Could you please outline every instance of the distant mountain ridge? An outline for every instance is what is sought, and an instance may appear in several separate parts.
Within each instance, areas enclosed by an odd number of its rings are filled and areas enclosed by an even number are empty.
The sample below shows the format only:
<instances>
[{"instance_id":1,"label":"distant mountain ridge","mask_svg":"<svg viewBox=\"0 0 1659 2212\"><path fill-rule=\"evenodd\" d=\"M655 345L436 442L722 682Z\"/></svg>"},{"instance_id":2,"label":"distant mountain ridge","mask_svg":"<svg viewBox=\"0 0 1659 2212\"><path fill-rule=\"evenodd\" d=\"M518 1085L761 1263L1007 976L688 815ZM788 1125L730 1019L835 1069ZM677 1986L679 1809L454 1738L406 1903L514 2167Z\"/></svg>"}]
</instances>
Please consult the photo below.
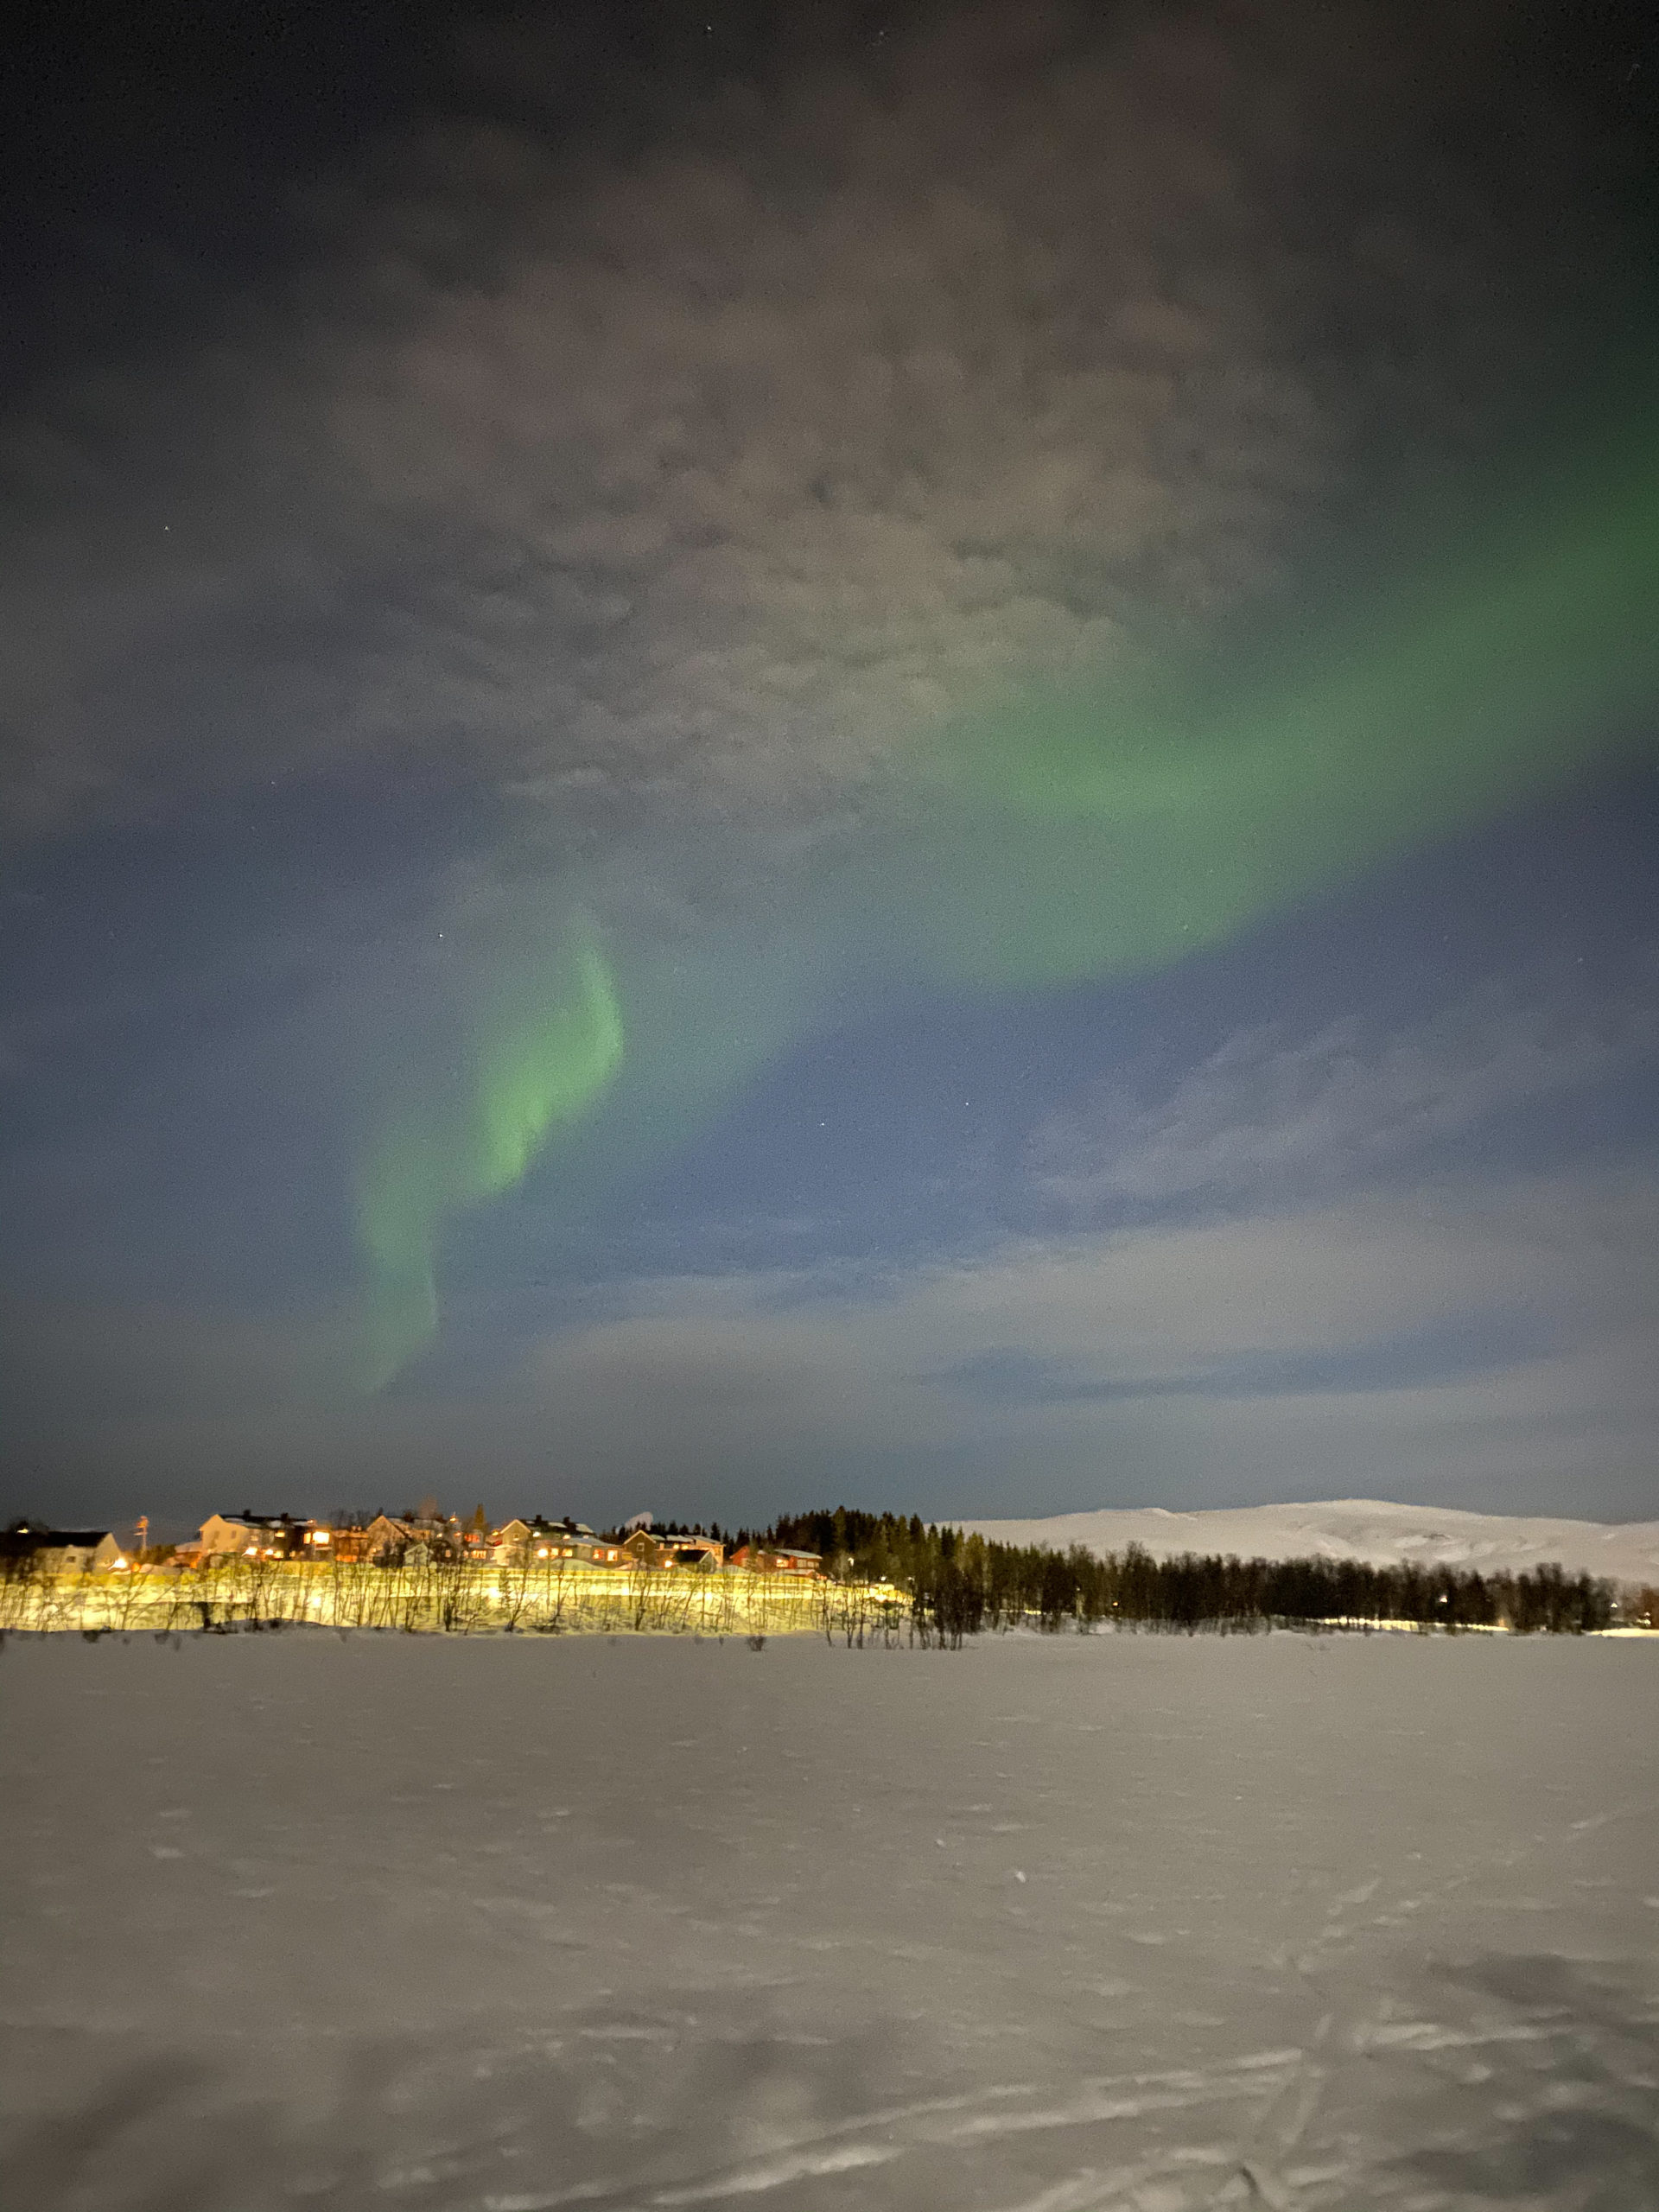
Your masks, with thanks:
<instances>
[{"instance_id":1,"label":"distant mountain ridge","mask_svg":"<svg viewBox=\"0 0 1659 2212\"><path fill-rule=\"evenodd\" d=\"M1586 1573L1623 1583L1659 1585L1659 1521L1612 1524L1564 1518L1500 1516L1365 1499L1178 1511L1160 1508L1105 1509L1030 1519L973 1520L963 1524L1001 1542L1120 1553L1134 1542L1160 1560L1188 1552L1274 1560L1315 1556L1361 1560L1372 1565L1445 1565L1482 1571L1521 1571L1554 1561L1572 1573Z\"/></svg>"}]
</instances>

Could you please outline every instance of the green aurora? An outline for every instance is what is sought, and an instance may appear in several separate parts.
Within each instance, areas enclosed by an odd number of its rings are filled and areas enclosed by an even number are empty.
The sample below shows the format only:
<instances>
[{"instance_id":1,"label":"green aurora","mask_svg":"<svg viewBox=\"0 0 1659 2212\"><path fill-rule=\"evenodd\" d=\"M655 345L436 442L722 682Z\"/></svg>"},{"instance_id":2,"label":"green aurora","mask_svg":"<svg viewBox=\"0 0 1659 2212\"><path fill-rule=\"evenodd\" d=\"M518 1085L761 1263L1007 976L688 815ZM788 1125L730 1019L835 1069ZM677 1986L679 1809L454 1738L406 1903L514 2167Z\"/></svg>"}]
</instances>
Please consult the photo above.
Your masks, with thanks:
<instances>
[{"instance_id":1,"label":"green aurora","mask_svg":"<svg viewBox=\"0 0 1659 2212\"><path fill-rule=\"evenodd\" d=\"M356 1218L374 1309L367 1365L376 1385L395 1372L437 1325L437 1262L448 1218L512 1187L556 1146L558 1173L538 1178L538 1225L575 1219L606 1189L674 1153L768 1060L804 1035L899 990L1045 988L1164 967L1407 849L1540 797L1598 766L1656 756L1641 715L1659 671L1659 441L1647 431L1487 510L1484 519L1325 610L1257 614L1257 634L1062 690L1034 685L923 747L883 823L833 847L691 951L643 938L623 912L607 916L603 939L572 930L467 1014L460 1096L393 1117L367 1152Z\"/></svg>"},{"instance_id":2,"label":"green aurora","mask_svg":"<svg viewBox=\"0 0 1659 2212\"><path fill-rule=\"evenodd\" d=\"M623 1021L612 974L597 946L587 934L567 931L545 959L536 991L510 994L504 988L475 1012L463 1043L460 1088L440 1103L427 1102L391 1119L369 1150L358 1191L355 1228L372 1287L367 1362L371 1388L388 1380L437 1326L436 1261L442 1225L450 1214L507 1192L519 1182L554 1130L590 1109L614 1077L623 1056Z\"/></svg>"},{"instance_id":3,"label":"green aurora","mask_svg":"<svg viewBox=\"0 0 1659 2212\"><path fill-rule=\"evenodd\" d=\"M1325 612L1281 615L1256 639L1060 696L1020 700L951 735L937 754L921 849L931 857L933 893L919 916L931 975L967 986L1041 987L1160 966L1410 848L1528 801L1620 754L1653 756L1651 731L1631 734L1659 677L1659 442L1651 435L1503 511L1478 534Z\"/></svg>"}]
</instances>

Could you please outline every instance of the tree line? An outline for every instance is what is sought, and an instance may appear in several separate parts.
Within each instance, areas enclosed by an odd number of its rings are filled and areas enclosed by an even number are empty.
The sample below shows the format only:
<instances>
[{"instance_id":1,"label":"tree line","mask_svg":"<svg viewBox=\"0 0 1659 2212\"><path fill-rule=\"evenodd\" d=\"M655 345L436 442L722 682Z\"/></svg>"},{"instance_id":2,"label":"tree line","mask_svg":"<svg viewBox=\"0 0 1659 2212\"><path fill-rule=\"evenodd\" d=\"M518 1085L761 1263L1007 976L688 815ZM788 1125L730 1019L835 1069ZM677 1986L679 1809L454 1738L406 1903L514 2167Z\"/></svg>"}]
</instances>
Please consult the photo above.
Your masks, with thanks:
<instances>
[{"instance_id":1,"label":"tree line","mask_svg":"<svg viewBox=\"0 0 1659 2212\"><path fill-rule=\"evenodd\" d=\"M761 1541L821 1553L827 1573L842 1582L887 1582L907 1596L913 1624L928 1640L957 1646L963 1637L1034 1622L1050 1632L1113 1622L1168 1630L1250 1629L1281 1624L1409 1623L1421 1627L1579 1634L1606 1628L1618 1618L1613 1585L1552 1564L1517 1573L1411 1565L1383 1566L1319 1557L1281 1560L1187 1554L1161 1561L1135 1544L1120 1554L1003 1543L950 1526L843 1507L779 1517Z\"/></svg>"}]
</instances>

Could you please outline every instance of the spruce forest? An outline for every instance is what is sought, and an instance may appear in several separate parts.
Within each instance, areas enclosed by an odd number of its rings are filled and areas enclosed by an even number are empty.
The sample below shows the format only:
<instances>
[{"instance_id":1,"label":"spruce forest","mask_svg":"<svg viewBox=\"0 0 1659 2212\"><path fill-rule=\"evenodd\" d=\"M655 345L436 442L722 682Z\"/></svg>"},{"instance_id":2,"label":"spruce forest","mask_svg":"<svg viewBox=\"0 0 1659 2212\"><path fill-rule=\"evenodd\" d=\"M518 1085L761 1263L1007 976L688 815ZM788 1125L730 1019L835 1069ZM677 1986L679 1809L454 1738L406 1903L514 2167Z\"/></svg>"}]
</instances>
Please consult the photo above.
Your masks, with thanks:
<instances>
[{"instance_id":1,"label":"spruce forest","mask_svg":"<svg viewBox=\"0 0 1659 2212\"><path fill-rule=\"evenodd\" d=\"M1274 1625L1412 1624L1419 1627L1581 1634L1609 1627L1617 1614L1612 1585L1551 1565L1518 1573L1369 1564L1319 1557L1279 1561L1188 1554L1160 1562L1135 1545L1119 1554L1007 1545L948 1525L924 1524L920 1518L839 1508L780 1517L761 1541L821 1554L826 1572L840 1580L887 1583L908 1594L915 1626L943 1643L1036 1620L1049 1632L1112 1622L1175 1630L1259 1629Z\"/></svg>"}]
</instances>

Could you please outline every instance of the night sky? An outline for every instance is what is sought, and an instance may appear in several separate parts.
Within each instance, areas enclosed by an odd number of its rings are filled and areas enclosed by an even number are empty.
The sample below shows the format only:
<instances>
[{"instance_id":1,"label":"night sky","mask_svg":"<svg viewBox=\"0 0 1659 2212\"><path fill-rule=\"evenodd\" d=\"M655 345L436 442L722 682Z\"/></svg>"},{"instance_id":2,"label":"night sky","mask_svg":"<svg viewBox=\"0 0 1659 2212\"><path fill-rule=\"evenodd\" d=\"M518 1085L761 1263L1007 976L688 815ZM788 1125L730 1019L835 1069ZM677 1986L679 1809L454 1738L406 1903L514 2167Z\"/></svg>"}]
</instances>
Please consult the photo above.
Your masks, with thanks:
<instances>
[{"instance_id":1,"label":"night sky","mask_svg":"<svg viewBox=\"0 0 1659 2212\"><path fill-rule=\"evenodd\" d=\"M837 1499L948 1516L1362 1496L1620 1519L1659 1516L1659 327L1658 47L1637 9L1332 5L637 8L45 9L8 60L0 635L0 1506L78 1522L407 1503L744 1522Z\"/></svg>"}]
</instances>

